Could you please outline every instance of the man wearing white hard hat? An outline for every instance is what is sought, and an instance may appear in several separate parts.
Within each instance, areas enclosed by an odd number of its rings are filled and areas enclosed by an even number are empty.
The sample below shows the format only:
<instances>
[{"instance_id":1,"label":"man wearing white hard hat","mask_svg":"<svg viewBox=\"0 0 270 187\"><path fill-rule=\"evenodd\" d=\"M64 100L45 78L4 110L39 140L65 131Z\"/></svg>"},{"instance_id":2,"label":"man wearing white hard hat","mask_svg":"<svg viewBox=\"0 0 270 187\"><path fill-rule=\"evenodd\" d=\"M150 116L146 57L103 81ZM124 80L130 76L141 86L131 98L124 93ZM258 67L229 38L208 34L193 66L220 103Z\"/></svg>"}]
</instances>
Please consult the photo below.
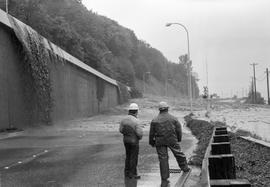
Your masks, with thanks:
<instances>
[{"instance_id":1,"label":"man wearing white hard hat","mask_svg":"<svg viewBox=\"0 0 270 187\"><path fill-rule=\"evenodd\" d=\"M120 124L119 130L123 135L123 140L126 152L125 169L125 177L136 179L140 179L140 177L137 172L137 168L139 149L139 140L142 139L143 134L143 130L142 130L140 121L137 118L139 108L137 104L132 102L129 106L128 111L128 116L121 121Z\"/></svg>"},{"instance_id":2,"label":"man wearing white hard hat","mask_svg":"<svg viewBox=\"0 0 270 187\"><path fill-rule=\"evenodd\" d=\"M179 122L176 117L172 116L168 111L170 106L165 102L160 102L158 107L159 109L159 113L157 117L153 119L150 126L149 139L149 144L154 147L155 145L160 163L161 186L164 187L169 185L169 173L168 152L168 148L171 150L175 157L179 166L183 172L189 172L190 170L187 164L186 158L184 154L181 150L180 146L178 142L180 142L182 138L182 128Z\"/></svg>"}]
</instances>

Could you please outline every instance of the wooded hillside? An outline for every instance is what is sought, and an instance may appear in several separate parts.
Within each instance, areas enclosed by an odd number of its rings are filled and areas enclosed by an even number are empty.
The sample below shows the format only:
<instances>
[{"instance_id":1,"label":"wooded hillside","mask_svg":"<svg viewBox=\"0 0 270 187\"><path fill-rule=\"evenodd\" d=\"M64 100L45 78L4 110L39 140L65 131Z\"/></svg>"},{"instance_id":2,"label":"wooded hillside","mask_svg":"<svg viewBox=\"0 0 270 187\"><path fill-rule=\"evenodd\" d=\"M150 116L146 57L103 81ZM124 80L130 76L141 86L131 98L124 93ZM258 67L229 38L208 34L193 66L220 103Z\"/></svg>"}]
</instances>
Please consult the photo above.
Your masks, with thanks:
<instances>
[{"instance_id":1,"label":"wooded hillside","mask_svg":"<svg viewBox=\"0 0 270 187\"><path fill-rule=\"evenodd\" d=\"M160 51L152 47L147 43L138 39L133 31L120 25L115 21L89 10L82 4L80 0L22 0L9 0L9 13L20 20L32 27L45 37L71 54L84 62L90 66L115 79L123 83L133 87L136 78L142 80L146 72L151 72L151 76L153 76L159 81L163 82L167 81L180 91L183 95L187 95L187 70L185 62L178 64L169 62ZM198 96L199 90L195 80L192 76L192 84L194 88L195 95ZM4 8L1 2L2 10Z\"/></svg>"}]
</instances>

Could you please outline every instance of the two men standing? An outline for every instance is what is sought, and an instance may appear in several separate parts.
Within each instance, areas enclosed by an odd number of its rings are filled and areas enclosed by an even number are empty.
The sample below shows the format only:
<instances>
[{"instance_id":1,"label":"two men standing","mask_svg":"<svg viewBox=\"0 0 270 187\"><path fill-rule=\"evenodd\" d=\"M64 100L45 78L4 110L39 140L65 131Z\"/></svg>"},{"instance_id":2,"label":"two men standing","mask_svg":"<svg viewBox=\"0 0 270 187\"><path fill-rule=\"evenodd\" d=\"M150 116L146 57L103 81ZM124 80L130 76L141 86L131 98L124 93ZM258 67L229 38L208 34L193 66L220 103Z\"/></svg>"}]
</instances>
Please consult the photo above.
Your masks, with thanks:
<instances>
[{"instance_id":1,"label":"two men standing","mask_svg":"<svg viewBox=\"0 0 270 187\"><path fill-rule=\"evenodd\" d=\"M177 161L180 168L185 172L191 171L187 164L186 158L184 154L181 150L179 143L182 138L182 130L181 125L177 119L177 118L168 113L169 107L166 102L159 102L159 113L157 117L153 119L150 126L149 139L149 144L154 147L155 147L158 155L160 166L160 172L162 181L161 186L167 186L169 183L168 179L169 177L168 149L169 148L174 155ZM137 103L132 103L129 107L129 112L127 117L121 121L119 131L124 135L123 139L126 151L125 174L126 177L138 179L141 177L137 175L137 167L139 148L139 141L142 137L143 133L140 122L137 118L138 111L139 109Z\"/></svg>"}]
</instances>

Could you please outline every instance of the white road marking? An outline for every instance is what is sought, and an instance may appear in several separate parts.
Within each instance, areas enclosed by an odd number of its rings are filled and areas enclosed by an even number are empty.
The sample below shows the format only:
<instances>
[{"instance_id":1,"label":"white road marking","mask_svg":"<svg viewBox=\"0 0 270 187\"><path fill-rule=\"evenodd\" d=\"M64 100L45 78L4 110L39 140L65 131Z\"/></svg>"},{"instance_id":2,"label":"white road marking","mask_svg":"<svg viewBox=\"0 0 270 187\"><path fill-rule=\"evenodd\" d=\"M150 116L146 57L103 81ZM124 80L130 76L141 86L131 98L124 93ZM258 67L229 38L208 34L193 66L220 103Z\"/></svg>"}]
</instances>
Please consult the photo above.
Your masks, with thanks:
<instances>
[{"instance_id":1,"label":"white road marking","mask_svg":"<svg viewBox=\"0 0 270 187\"><path fill-rule=\"evenodd\" d=\"M9 165L4 167L5 170L6 168L6 170L19 165L20 164L25 164L35 159L39 156L43 155L49 152L49 150L45 150L41 152L31 156L32 157L29 157L21 161L15 162Z\"/></svg>"}]
</instances>

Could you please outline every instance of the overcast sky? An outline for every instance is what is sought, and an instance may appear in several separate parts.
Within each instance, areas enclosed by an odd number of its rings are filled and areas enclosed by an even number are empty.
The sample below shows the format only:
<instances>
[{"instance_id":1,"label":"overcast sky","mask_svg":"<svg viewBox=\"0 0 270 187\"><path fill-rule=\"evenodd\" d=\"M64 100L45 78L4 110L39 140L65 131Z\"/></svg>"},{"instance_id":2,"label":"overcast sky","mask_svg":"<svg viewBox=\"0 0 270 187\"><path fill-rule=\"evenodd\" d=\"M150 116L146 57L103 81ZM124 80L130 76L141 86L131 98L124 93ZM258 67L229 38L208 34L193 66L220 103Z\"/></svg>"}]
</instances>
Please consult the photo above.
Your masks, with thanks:
<instances>
[{"instance_id":1,"label":"overcast sky","mask_svg":"<svg viewBox=\"0 0 270 187\"><path fill-rule=\"evenodd\" d=\"M206 83L206 60L208 64L208 72L209 88L212 93L217 93L224 96L231 96L231 94L237 94L241 97L244 90L248 90L253 73L251 63L259 63L256 67L257 80L257 90L265 96L267 95L266 88L265 69L270 67L270 0L82 0L86 7L101 15L104 15L116 21L120 24L134 31L138 38L145 41L162 52L166 58L177 63L180 55L187 53L186 32L179 26L164 27L167 22L178 22L183 24L188 28L190 37L190 51L194 69L199 75L199 85L201 91Z\"/></svg>"}]
</instances>

